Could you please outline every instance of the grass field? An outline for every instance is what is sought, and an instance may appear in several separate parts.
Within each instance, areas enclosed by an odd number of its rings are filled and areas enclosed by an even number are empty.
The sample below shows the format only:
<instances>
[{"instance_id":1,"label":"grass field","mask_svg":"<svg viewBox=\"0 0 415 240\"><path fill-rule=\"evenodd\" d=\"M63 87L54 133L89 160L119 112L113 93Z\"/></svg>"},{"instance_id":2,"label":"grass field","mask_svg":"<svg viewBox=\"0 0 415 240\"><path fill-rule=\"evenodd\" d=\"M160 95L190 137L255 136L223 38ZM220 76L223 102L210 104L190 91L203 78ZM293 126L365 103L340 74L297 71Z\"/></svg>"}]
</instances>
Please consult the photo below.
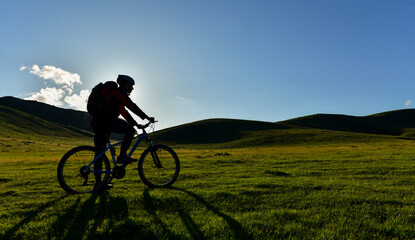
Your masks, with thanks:
<instances>
[{"instance_id":1,"label":"grass field","mask_svg":"<svg viewBox=\"0 0 415 240\"><path fill-rule=\"evenodd\" d=\"M247 148L218 148L179 146L175 147L182 164L179 179L170 189L148 189L139 179L136 166L128 166L125 179L114 180L114 189L100 194L68 195L60 188L56 176L56 169L60 157L73 146L93 142L86 140L61 140L40 142L0 139L2 146L0 156L0 235L2 239L276 239L280 238L303 239L391 239L415 239L415 188L413 184L415 180L415 142L392 137L374 138L370 141L370 135L363 141L331 141L315 144L289 144L278 146Z\"/></svg>"}]
</instances>

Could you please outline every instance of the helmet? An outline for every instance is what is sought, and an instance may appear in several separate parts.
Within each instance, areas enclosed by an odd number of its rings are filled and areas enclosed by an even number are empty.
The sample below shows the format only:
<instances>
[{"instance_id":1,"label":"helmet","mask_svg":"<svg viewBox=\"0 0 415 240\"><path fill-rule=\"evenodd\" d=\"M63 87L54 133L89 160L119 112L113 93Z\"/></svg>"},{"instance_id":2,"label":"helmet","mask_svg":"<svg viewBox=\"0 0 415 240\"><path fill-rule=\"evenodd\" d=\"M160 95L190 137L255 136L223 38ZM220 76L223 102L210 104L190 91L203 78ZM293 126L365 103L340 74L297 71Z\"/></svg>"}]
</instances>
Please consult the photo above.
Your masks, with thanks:
<instances>
[{"instance_id":1,"label":"helmet","mask_svg":"<svg viewBox=\"0 0 415 240\"><path fill-rule=\"evenodd\" d=\"M134 85L135 83L134 79L129 76L125 75L118 75L117 82L117 83L121 85L121 84L126 83L130 83L128 84Z\"/></svg>"}]
</instances>

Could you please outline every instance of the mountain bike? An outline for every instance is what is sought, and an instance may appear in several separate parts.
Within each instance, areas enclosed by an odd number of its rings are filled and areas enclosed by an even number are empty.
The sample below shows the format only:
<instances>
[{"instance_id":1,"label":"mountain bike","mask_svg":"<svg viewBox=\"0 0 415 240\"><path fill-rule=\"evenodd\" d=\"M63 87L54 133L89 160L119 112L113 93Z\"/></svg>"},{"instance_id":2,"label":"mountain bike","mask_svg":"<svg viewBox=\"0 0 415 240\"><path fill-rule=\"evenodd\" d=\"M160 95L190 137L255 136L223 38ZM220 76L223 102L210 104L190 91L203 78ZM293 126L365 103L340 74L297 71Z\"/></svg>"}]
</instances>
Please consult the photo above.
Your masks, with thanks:
<instances>
[{"instance_id":1,"label":"mountain bike","mask_svg":"<svg viewBox=\"0 0 415 240\"><path fill-rule=\"evenodd\" d=\"M120 145L122 141L113 144L108 139L108 146L102 153L98 153L95 147L89 146L78 146L68 151L62 158L59 163L57 170L57 175L60 186L68 193L93 193L101 190L114 179L122 179L126 173L125 167L130 163L117 164L115 146ZM142 134L134 136L135 143L128 154L131 157L137 148L140 142L144 140L147 142L148 146L141 155L138 161L138 170L139 176L143 183L151 188L168 187L172 185L177 179L180 171L180 164L178 156L170 146L155 144L149 136L145 129L150 126L154 131L154 123L146 123L148 124L136 127L142 130ZM94 163L100 158L102 159L103 167L99 169L95 169ZM108 149L112 158L114 167L112 169L106 153ZM98 186L95 182L95 175L99 174L102 180Z\"/></svg>"}]
</instances>

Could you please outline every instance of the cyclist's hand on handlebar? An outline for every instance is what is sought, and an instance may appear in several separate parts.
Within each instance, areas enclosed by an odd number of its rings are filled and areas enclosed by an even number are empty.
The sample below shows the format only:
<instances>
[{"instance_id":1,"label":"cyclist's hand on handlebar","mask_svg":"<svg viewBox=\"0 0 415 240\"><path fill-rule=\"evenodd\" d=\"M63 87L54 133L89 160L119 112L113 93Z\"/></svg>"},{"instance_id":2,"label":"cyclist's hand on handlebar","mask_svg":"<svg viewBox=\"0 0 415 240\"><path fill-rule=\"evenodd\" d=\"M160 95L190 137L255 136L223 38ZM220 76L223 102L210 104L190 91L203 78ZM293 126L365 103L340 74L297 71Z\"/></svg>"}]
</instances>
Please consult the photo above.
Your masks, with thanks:
<instances>
[{"instance_id":1,"label":"cyclist's hand on handlebar","mask_svg":"<svg viewBox=\"0 0 415 240\"><path fill-rule=\"evenodd\" d=\"M143 125L141 124L136 124L135 126L139 129L144 129L148 127L150 123L148 123Z\"/></svg>"},{"instance_id":2,"label":"cyclist's hand on handlebar","mask_svg":"<svg viewBox=\"0 0 415 240\"><path fill-rule=\"evenodd\" d=\"M148 122L148 123L143 125L139 124L136 124L135 126L140 129L144 129L148 127L151 123L152 122Z\"/></svg>"},{"instance_id":3,"label":"cyclist's hand on handlebar","mask_svg":"<svg viewBox=\"0 0 415 240\"><path fill-rule=\"evenodd\" d=\"M152 123L155 123L156 122L154 117L149 117L146 119Z\"/></svg>"}]
</instances>

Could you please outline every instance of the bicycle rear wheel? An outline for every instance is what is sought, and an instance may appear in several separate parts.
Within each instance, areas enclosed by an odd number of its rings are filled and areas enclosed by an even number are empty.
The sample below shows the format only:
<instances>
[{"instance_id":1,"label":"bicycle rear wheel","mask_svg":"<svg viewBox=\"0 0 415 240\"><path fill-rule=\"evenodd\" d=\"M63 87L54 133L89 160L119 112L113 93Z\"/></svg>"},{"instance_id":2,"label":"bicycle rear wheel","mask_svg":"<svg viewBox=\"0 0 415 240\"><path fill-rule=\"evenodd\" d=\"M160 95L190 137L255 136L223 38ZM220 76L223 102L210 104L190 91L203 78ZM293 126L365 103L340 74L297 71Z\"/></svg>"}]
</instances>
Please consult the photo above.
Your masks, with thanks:
<instances>
[{"instance_id":1,"label":"bicycle rear wheel","mask_svg":"<svg viewBox=\"0 0 415 240\"><path fill-rule=\"evenodd\" d=\"M60 161L58 166L57 173L58 180L61 186L66 192L71 193L90 193L98 191L108 180L110 176L110 165L107 157L104 155L101 157L103 164L102 170L106 173L96 173L90 171L86 171L86 167L94 160L96 152L95 148L91 146L79 146L69 151L64 155ZM99 176L102 181L99 186L95 186L96 180L96 175ZM95 170L95 164L90 165L90 170Z\"/></svg>"},{"instance_id":2,"label":"bicycle rear wheel","mask_svg":"<svg viewBox=\"0 0 415 240\"><path fill-rule=\"evenodd\" d=\"M172 148L163 145L155 145L154 147L150 147L145 150L141 156L138 163L138 169L139 175L142 181L148 186L154 188L171 186L177 179L179 174L180 168L180 163L177 155Z\"/></svg>"}]
</instances>

